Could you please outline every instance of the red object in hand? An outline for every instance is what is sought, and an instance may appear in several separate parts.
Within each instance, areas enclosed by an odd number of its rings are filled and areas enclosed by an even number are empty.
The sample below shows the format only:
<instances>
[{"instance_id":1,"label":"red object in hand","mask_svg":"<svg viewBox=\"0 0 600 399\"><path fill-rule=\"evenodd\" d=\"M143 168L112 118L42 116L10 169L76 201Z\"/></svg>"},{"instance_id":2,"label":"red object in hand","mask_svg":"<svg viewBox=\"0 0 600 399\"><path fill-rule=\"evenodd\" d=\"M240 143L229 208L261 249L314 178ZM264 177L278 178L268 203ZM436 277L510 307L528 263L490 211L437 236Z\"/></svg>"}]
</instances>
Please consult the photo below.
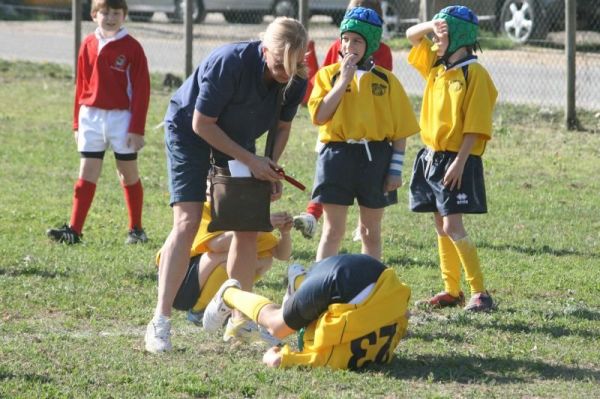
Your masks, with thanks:
<instances>
[{"instance_id":1,"label":"red object in hand","mask_svg":"<svg viewBox=\"0 0 600 399\"><path fill-rule=\"evenodd\" d=\"M284 170L281 168L277 169L273 168L276 172L282 176L286 181L294 186L299 189L303 191L307 188L301 183L295 179L285 174Z\"/></svg>"}]
</instances>

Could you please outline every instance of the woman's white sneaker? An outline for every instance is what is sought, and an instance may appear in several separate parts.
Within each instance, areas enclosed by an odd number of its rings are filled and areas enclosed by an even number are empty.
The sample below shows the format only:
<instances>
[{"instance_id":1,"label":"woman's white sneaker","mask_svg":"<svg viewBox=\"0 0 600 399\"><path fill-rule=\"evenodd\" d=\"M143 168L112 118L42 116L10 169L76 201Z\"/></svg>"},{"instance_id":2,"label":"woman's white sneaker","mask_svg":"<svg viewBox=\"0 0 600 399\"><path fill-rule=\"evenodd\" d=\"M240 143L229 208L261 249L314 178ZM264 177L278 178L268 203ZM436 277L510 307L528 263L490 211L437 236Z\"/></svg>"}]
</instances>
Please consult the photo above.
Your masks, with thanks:
<instances>
[{"instance_id":1,"label":"woman's white sneaker","mask_svg":"<svg viewBox=\"0 0 600 399\"><path fill-rule=\"evenodd\" d=\"M160 314L160 316L154 317L147 326L145 338L145 348L148 352L155 353L160 353L172 350L170 338L171 321L166 317Z\"/></svg>"}]
</instances>

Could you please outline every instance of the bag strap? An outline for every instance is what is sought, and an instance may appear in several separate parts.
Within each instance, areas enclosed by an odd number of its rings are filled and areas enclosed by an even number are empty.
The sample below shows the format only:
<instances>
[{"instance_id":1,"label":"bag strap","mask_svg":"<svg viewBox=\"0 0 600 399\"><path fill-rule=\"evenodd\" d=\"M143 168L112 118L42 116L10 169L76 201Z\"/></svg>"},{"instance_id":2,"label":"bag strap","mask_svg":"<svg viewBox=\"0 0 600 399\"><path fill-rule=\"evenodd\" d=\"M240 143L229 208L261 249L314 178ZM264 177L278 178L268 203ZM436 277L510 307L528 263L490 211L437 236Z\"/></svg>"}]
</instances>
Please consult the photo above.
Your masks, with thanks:
<instances>
[{"instance_id":1,"label":"bag strap","mask_svg":"<svg viewBox=\"0 0 600 399\"><path fill-rule=\"evenodd\" d=\"M265 147L265 156L272 159L273 155L274 146L274 142L277 135L277 130L283 99L284 86L280 86L278 90L276 102L275 116L275 120L268 132Z\"/></svg>"}]
</instances>

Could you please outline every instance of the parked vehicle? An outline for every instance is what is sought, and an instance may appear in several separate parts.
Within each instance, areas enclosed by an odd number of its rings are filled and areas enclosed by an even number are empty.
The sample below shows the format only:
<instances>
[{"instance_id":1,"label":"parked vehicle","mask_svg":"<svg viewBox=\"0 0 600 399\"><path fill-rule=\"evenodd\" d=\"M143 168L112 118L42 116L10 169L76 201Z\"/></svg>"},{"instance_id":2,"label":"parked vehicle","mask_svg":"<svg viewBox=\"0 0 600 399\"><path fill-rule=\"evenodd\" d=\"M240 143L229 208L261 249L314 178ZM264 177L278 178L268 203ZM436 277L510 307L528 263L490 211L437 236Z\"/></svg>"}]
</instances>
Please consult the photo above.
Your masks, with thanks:
<instances>
[{"instance_id":1,"label":"parked vehicle","mask_svg":"<svg viewBox=\"0 0 600 399\"><path fill-rule=\"evenodd\" d=\"M513 41L521 44L531 41L545 39L549 31L556 31L563 30L565 17L564 0L472 0L450 1L437 1L431 0L431 5L440 8L458 3L469 7L479 16L480 22L483 26L506 35ZM383 2L384 8L384 18L388 32L401 32L408 26L419 21L420 0L388 0ZM578 30L591 30L600 31L600 0L576 0Z\"/></svg>"}]
</instances>

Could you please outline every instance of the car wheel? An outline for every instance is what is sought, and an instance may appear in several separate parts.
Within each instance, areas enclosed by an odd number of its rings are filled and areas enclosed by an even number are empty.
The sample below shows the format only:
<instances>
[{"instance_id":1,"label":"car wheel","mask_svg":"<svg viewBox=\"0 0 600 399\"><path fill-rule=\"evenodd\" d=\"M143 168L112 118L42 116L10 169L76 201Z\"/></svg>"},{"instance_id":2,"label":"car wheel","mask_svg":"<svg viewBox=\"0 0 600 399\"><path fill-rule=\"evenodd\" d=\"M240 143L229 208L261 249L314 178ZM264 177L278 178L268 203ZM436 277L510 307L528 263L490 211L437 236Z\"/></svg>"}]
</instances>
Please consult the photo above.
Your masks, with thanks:
<instances>
[{"instance_id":1,"label":"car wheel","mask_svg":"<svg viewBox=\"0 0 600 399\"><path fill-rule=\"evenodd\" d=\"M332 13L331 16L332 20L332 24L339 26L341 23L345 15L345 12L341 12L339 13Z\"/></svg>"},{"instance_id":2,"label":"car wheel","mask_svg":"<svg viewBox=\"0 0 600 399\"><path fill-rule=\"evenodd\" d=\"M135 13L130 12L128 15L130 20L136 22L149 22L152 18L154 13L152 12L133 12Z\"/></svg>"},{"instance_id":3,"label":"car wheel","mask_svg":"<svg viewBox=\"0 0 600 399\"><path fill-rule=\"evenodd\" d=\"M276 17L284 16L286 17L297 18L298 14L297 5L295 1L291 0L276 0L273 9L273 15Z\"/></svg>"},{"instance_id":4,"label":"car wheel","mask_svg":"<svg viewBox=\"0 0 600 399\"><path fill-rule=\"evenodd\" d=\"M531 40L544 39L548 32L549 26L549 22L541 7L534 0L506 0L502 7L500 17L500 29L505 34L514 42L523 44Z\"/></svg>"},{"instance_id":5,"label":"car wheel","mask_svg":"<svg viewBox=\"0 0 600 399\"><path fill-rule=\"evenodd\" d=\"M175 0L175 12L167 14L168 19L172 22L182 22L184 21L186 6L186 0ZM192 15L192 19L193 23L201 23L205 21L206 15L206 11L202 0L195 0Z\"/></svg>"},{"instance_id":6,"label":"car wheel","mask_svg":"<svg viewBox=\"0 0 600 399\"><path fill-rule=\"evenodd\" d=\"M388 37L392 36L400 31L400 13L397 2L393 1L382 1L381 3L383 15L383 36Z\"/></svg>"},{"instance_id":7,"label":"car wheel","mask_svg":"<svg viewBox=\"0 0 600 399\"><path fill-rule=\"evenodd\" d=\"M228 12L223 12L224 17L227 22L232 23L241 23L258 24L262 22L264 15L256 11L244 12L230 11L226 11Z\"/></svg>"}]
</instances>

